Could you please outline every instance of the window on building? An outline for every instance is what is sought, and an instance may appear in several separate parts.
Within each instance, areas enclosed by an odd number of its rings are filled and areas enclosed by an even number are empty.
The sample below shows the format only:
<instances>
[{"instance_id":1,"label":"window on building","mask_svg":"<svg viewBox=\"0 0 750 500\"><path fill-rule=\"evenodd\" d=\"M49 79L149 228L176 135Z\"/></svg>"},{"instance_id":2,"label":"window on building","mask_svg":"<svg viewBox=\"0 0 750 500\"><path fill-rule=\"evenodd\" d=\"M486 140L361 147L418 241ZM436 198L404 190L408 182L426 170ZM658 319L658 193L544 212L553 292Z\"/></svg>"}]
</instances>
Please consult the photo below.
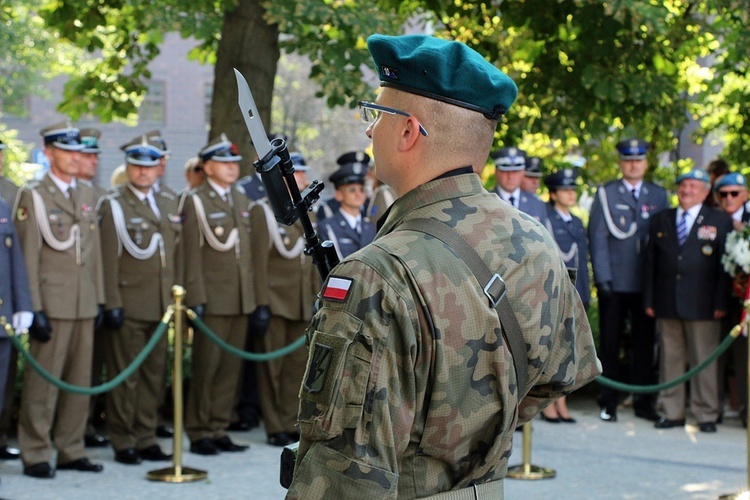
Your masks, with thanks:
<instances>
[{"instance_id":1,"label":"window on building","mask_svg":"<svg viewBox=\"0 0 750 500\"><path fill-rule=\"evenodd\" d=\"M165 124L165 83L162 81L152 81L147 84L147 92L143 100L139 109L139 121L156 124Z\"/></svg>"}]
</instances>

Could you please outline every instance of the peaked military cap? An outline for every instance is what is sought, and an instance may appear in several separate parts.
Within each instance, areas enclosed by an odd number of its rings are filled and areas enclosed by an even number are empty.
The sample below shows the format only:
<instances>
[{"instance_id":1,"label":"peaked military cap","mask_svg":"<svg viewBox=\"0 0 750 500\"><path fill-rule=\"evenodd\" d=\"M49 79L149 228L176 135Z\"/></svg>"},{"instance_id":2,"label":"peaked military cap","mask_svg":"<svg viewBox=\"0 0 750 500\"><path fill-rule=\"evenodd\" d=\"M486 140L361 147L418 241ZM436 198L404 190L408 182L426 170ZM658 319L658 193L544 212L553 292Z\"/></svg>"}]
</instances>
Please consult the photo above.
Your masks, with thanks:
<instances>
[{"instance_id":1,"label":"peaked military cap","mask_svg":"<svg viewBox=\"0 0 750 500\"><path fill-rule=\"evenodd\" d=\"M241 155L240 155L236 145L229 140L225 133L222 133L219 137L215 138L201 150L198 154L203 162L210 160L221 162L237 162L243 159Z\"/></svg>"},{"instance_id":2,"label":"peaked military cap","mask_svg":"<svg viewBox=\"0 0 750 500\"><path fill-rule=\"evenodd\" d=\"M543 162L542 158L536 156L528 157L525 166L525 176L528 177L538 178L542 177Z\"/></svg>"},{"instance_id":3,"label":"peaked military cap","mask_svg":"<svg viewBox=\"0 0 750 500\"><path fill-rule=\"evenodd\" d=\"M733 186L737 186L746 187L746 180L745 176L740 173L734 172L735 173L730 173L723 176L716 182L713 189L716 191L722 187Z\"/></svg>"},{"instance_id":4,"label":"peaked military cap","mask_svg":"<svg viewBox=\"0 0 750 500\"><path fill-rule=\"evenodd\" d=\"M382 85L455 105L481 113L490 119L496 120L506 113L517 97L517 88L513 81L474 50L460 42L444 40L425 35L388 36L375 34L367 38L367 44Z\"/></svg>"},{"instance_id":5,"label":"peaked military cap","mask_svg":"<svg viewBox=\"0 0 750 500\"><path fill-rule=\"evenodd\" d=\"M626 139L619 142L616 146L620 156L620 159L627 160L634 160L645 159L647 150L649 146L647 142L639 139L631 138L633 139Z\"/></svg>"},{"instance_id":6,"label":"peaked military cap","mask_svg":"<svg viewBox=\"0 0 750 500\"><path fill-rule=\"evenodd\" d=\"M578 176L578 171L571 168L566 168L548 175L544 180L545 185L550 189L576 189L576 180Z\"/></svg>"},{"instance_id":7,"label":"peaked military cap","mask_svg":"<svg viewBox=\"0 0 750 500\"><path fill-rule=\"evenodd\" d=\"M149 131L145 134L153 145L156 145L161 151L163 156L169 155L170 151L167 146L166 142L163 137L161 133L158 129Z\"/></svg>"},{"instance_id":8,"label":"peaked military cap","mask_svg":"<svg viewBox=\"0 0 750 500\"><path fill-rule=\"evenodd\" d=\"M299 171L304 172L311 170L310 169L301 153L297 152L290 153L290 158L295 168L295 171Z\"/></svg>"},{"instance_id":9,"label":"peaked military cap","mask_svg":"<svg viewBox=\"0 0 750 500\"><path fill-rule=\"evenodd\" d=\"M347 163L343 165L329 177L330 182L333 183L336 188L350 184L364 184L365 175L367 170L363 163L352 162L354 163Z\"/></svg>"},{"instance_id":10,"label":"peaked military cap","mask_svg":"<svg viewBox=\"0 0 750 500\"><path fill-rule=\"evenodd\" d=\"M101 136L100 130L93 128L86 128L80 130L81 137L81 141L84 147L81 151L84 153L94 153L96 154L101 153L101 149L99 148L98 141Z\"/></svg>"},{"instance_id":11,"label":"peaked military cap","mask_svg":"<svg viewBox=\"0 0 750 500\"><path fill-rule=\"evenodd\" d=\"M360 163L364 168L368 167L371 160L370 156L366 152L359 150L345 153L338 157L336 161L338 165L342 166L351 163Z\"/></svg>"},{"instance_id":12,"label":"peaked military cap","mask_svg":"<svg viewBox=\"0 0 750 500\"><path fill-rule=\"evenodd\" d=\"M164 157L165 155L163 148L163 144L159 142L148 136L148 132L137 136L128 142L120 146L121 151L125 151L132 146L141 145L145 136L147 143L153 147L160 152L160 157Z\"/></svg>"},{"instance_id":13,"label":"peaked military cap","mask_svg":"<svg viewBox=\"0 0 750 500\"><path fill-rule=\"evenodd\" d=\"M698 168L694 168L688 172L677 177L676 182L679 185L682 181L690 179L702 181L707 184L711 182L707 172L703 170Z\"/></svg>"},{"instance_id":14,"label":"peaked military cap","mask_svg":"<svg viewBox=\"0 0 750 500\"><path fill-rule=\"evenodd\" d=\"M525 170L527 161L527 156L525 151L515 147L504 147L490 154L490 156L494 162L497 170L504 171L520 171Z\"/></svg>"},{"instance_id":15,"label":"peaked military cap","mask_svg":"<svg viewBox=\"0 0 750 500\"><path fill-rule=\"evenodd\" d=\"M4 150L5 148L6 150L7 145L1 140L0 141L0 151Z\"/></svg>"},{"instance_id":16,"label":"peaked military cap","mask_svg":"<svg viewBox=\"0 0 750 500\"><path fill-rule=\"evenodd\" d=\"M153 167L158 166L163 155L162 151L156 146L149 142L148 138L145 134L141 136L141 143L127 145L124 150L125 152L125 160L127 164L144 167Z\"/></svg>"},{"instance_id":17,"label":"peaked military cap","mask_svg":"<svg viewBox=\"0 0 750 500\"><path fill-rule=\"evenodd\" d=\"M40 131L44 141L45 146L53 146L59 149L71 151L79 151L83 149L81 139L80 130L72 125L72 123L69 119L47 127Z\"/></svg>"}]
</instances>

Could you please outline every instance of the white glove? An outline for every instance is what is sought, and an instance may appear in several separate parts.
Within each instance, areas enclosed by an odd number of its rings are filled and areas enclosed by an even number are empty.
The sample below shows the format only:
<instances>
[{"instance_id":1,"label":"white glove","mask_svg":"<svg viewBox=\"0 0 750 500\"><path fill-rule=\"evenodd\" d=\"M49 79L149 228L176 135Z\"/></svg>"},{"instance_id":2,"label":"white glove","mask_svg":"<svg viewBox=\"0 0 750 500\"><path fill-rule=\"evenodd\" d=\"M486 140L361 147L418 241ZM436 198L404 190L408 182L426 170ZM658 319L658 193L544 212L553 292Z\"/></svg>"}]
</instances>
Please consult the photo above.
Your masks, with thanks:
<instances>
[{"instance_id":1,"label":"white glove","mask_svg":"<svg viewBox=\"0 0 750 500\"><path fill-rule=\"evenodd\" d=\"M26 311L20 311L13 314L12 321L12 325L16 332L21 333L27 333L28 329L31 325L33 320L33 313Z\"/></svg>"}]
</instances>

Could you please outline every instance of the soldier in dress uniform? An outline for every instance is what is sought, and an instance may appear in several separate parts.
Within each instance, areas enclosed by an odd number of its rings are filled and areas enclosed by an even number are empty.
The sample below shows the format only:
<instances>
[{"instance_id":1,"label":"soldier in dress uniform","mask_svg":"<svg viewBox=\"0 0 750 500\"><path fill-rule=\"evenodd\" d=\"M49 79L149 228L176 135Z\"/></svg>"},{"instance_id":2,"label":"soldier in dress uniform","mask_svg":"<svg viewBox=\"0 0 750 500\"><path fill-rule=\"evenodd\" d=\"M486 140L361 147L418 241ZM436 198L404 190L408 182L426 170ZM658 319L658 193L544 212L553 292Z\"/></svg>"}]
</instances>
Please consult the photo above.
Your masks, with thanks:
<instances>
[{"instance_id":1,"label":"soldier in dress uniform","mask_svg":"<svg viewBox=\"0 0 750 500\"><path fill-rule=\"evenodd\" d=\"M89 386L91 379L93 332L96 318L103 313L104 296L99 232L95 193L86 183L76 181L82 147L79 130L68 121L53 125L42 130L46 155L50 163L50 170L41 181L29 183L20 190L16 215L16 224L27 267L34 311L34 320L29 332L29 352L52 375L74 385ZM39 478L54 478L55 470L50 464L53 448L57 448L57 469L100 472L104 466L89 461L84 452L84 434L88 415L89 397L62 391L33 370L26 370L19 421L18 438L26 475Z\"/></svg>"},{"instance_id":2,"label":"soldier in dress uniform","mask_svg":"<svg viewBox=\"0 0 750 500\"><path fill-rule=\"evenodd\" d=\"M703 203L710 188L708 174L699 168L677 177L679 206L654 215L649 228L649 238L644 261L643 305L648 316L655 319L660 345L660 382L675 380L684 374L687 366L694 367L708 358L719 345L721 319L727 315L731 279L721 266L727 234L732 230L732 220L730 216ZM690 410L701 432L717 432L716 421L719 415L717 364L715 360L690 380ZM662 391L659 398L664 414L654 425L658 430L684 426L686 414L686 392L684 383Z\"/></svg>"},{"instance_id":3,"label":"soldier in dress uniform","mask_svg":"<svg viewBox=\"0 0 750 500\"><path fill-rule=\"evenodd\" d=\"M329 180L335 187L334 198L339 204L339 208L332 215L320 223L322 234L332 242L340 260L355 252L371 242L375 238L376 229L374 224L362 216L362 211L366 198L364 190L365 173L362 169L362 163L355 162L345 164L330 176Z\"/></svg>"},{"instance_id":4,"label":"soldier in dress uniform","mask_svg":"<svg viewBox=\"0 0 750 500\"><path fill-rule=\"evenodd\" d=\"M521 190L531 193L537 194L539 190L541 180L543 173L543 162L542 158L535 156L529 156L527 159L524 172L524 176L521 182Z\"/></svg>"},{"instance_id":5,"label":"soldier in dress uniform","mask_svg":"<svg viewBox=\"0 0 750 500\"><path fill-rule=\"evenodd\" d=\"M338 157L336 161L340 168L346 165L351 165L364 172L368 171L371 158L368 154L360 150L345 153ZM335 197L321 202L316 214L318 222L321 222L325 219L332 217L337 212L340 207L340 201Z\"/></svg>"},{"instance_id":6,"label":"soldier in dress uniform","mask_svg":"<svg viewBox=\"0 0 750 500\"><path fill-rule=\"evenodd\" d=\"M166 166L171 152L168 148L165 140L159 130L152 130L144 134L147 136L150 143L158 148L162 155L158 167L158 176L153 188L157 192L164 191L176 197L177 193L163 182L166 171Z\"/></svg>"},{"instance_id":7,"label":"soldier in dress uniform","mask_svg":"<svg viewBox=\"0 0 750 500\"><path fill-rule=\"evenodd\" d=\"M4 277L0 281L0 316L5 317L19 334L28 329L33 319L33 308L24 258L13 222L12 209L8 202L0 198L0 276ZM5 427L0 448L0 460L19 459L20 451L7 445L7 430L12 419L12 408L6 408L6 405L13 405L15 391L14 389L16 361L15 351L3 327L0 331L0 411L8 421Z\"/></svg>"},{"instance_id":8,"label":"soldier in dress uniform","mask_svg":"<svg viewBox=\"0 0 750 500\"><path fill-rule=\"evenodd\" d=\"M602 362L605 377L615 380L622 380L619 364L620 351L624 338L625 322L629 318L631 336L629 382L636 385L655 384L655 349L654 322L644 314L642 303L643 256L648 239L648 227L654 214L668 208L667 192L661 187L643 180L648 166L646 158L648 143L639 139L626 139L616 145L619 155L619 166L623 177L599 186L590 214L588 233L594 278L598 293L600 324L600 342L599 355ZM600 418L605 421L616 422L619 397L615 390L601 385L598 402L601 409ZM634 408L636 416L654 421L659 418L654 408L654 397L650 394L634 395Z\"/></svg>"},{"instance_id":9,"label":"soldier in dress uniform","mask_svg":"<svg viewBox=\"0 0 750 500\"><path fill-rule=\"evenodd\" d=\"M1 174L4 167L4 151L7 146L1 139L0 142L0 198L4 199L13 208L18 190L18 186Z\"/></svg>"},{"instance_id":10,"label":"soldier in dress uniform","mask_svg":"<svg viewBox=\"0 0 750 500\"><path fill-rule=\"evenodd\" d=\"M515 83L465 44L422 35L391 36L373 35L366 40L383 87L375 103L359 101L381 179L398 194L375 241L335 266L322 287L320 306L308 328L309 360L299 393L301 442L288 499L349 498L370 499L457 498L501 499L516 425L528 421L552 401L597 377L598 364L585 311L550 235L538 222L484 190L479 174L487 161L499 118L509 109L517 94ZM504 328L514 348L502 337Z\"/></svg>"},{"instance_id":11,"label":"soldier in dress uniform","mask_svg":"<svg viewBox=\"0 0 750 500\"><path fill-rule=\"evenodd\" d=\"M192 157L186 161L184 168L185 168L185 174L187 185L186 192L196 188L205 182L205 173L198 157Z\"/></svg>"},{"instance_id":12,"label":"soldier in dress uniform","mask_svg":"<svg viewBox=\"0 0 750 500\"><path fill-rule=\"evenodd\" d=\"M251 217L253 230L252 249L252 266L255 271L255 295L258 306L250 317L250 330L254 335L256 350L260 352L271 352L287 346L303 335L311 317L316 294L320 286L320 279L310 257L304 253L305 242L302 224L298 221L291 226L283 226L278 224L270 207L264 199L251 205ZM283 357L257 364L258 382L262 412L268 443L275 446L285 446L299 439L296 423L298 404L299 381L304 371L307 352L302 348ZM299 153L291 153L298 186L301 192L308 184L306 174L309 169Z\"/></svg>"},{"instance_id":13,"label":"soldier in dress uniform","mask_svg":"<svg viewBox=\"0 0 750 500\"><path fill-rule=\"evenodd\" d=\"M184 195L182 200L184 268L185 303L200 316L208 327L226 342L240 349L245 346L247 328L247 317L255 308L251 262L249 200L241 190L232 186L239 176L239 162L242 158L236 148L224 133L204 147L199 154L208 179L204 184ZM192 349L192 377L187 401L186 430L191 442L191 452L205 455L214 455L222 451L234 452L247 450L248 446L234 444L225 431L233 416L239 378L240 358L223 350L203 334L196 332Z\"/></svg>"},{"instance_id":14,"label":"soldier in dress uniform","mask_svg":"<svg viewBox=\"0 0 750 500\"><path fill-rule=\"evenodd\" d=\"M105 322L108 327L106 347L107 366L111 378L126 369L146 346L171 302L171 289L175 282L176 253L181 227L177 198L164 191L157 193L152 188L157 178L161 152L149 143L146 136L142 136L142 143L125 148L127 182L103 200L100 208L106 301L105 308ZM134 374L107 394L108 426L117 463L137 464L144 460L169 460L172 456L163 452L156 440L157 415L163 392L168 337L164 336Z\"/></svg>"},{"instance_id":15,"label":"soldier in dress uniform","mask_svg":"<svg viewBox=\"0 0 750 500\"><path fill-rule=\"evenodd\" d=\"M98 201L107 194L107 190L100 186L95 182L99 164L99 155L101 151L98 142L101 136L101 131L94 128L81 129L81 141L84 147L81 151L79 169L77 177L77 181L87 183L94 191ZM107 446L109 439L99 434L97 427L98 414L101 414L105 399L103 394L91 396L88 421L84 439L86 447L100 447ZM91 385L95 386L103 383L104 373L104 337L108 334L103 324L95 329L92 359L92 378Z\"/></svg>"},{"instance_id":16,"label":"soldier in dress uniform","mask_svg":"<svg viewBox=\"0 0 750 500\"><path fill-rule=\"evenodd\" d=\"M547 226L547 209L544 203L539 199L535 193L528 192L521 190L521 184L524 177L527 160L526 152L516 147L505 147L493 152L490 156L494 161L496 168L495 178L497 183L494 192L503 200L509 203L519 210L531 216L544 225Z\"/></svg>"}]
</instances>

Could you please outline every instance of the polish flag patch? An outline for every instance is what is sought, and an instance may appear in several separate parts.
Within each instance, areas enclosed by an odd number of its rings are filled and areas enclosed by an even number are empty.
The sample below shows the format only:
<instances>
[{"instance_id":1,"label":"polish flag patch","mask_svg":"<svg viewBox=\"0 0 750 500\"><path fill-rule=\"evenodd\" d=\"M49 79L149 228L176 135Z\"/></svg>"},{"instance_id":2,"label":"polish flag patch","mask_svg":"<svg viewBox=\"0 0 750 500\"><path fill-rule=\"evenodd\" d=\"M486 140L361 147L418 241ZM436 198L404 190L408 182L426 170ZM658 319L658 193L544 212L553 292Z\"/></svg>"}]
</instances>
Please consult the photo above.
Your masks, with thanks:
<instances>
[{"instance_id":1,"label":"polish flag patch","mask_svg":"<svg viewBox=\"0 0 750 500\"><path fill-rule=\"evenodd\" d=\"M353 281L351 278L332 277L329 278L323 293L323 298L336 301L343 302L346 300Z\"/></svg>"}]
</instances>

